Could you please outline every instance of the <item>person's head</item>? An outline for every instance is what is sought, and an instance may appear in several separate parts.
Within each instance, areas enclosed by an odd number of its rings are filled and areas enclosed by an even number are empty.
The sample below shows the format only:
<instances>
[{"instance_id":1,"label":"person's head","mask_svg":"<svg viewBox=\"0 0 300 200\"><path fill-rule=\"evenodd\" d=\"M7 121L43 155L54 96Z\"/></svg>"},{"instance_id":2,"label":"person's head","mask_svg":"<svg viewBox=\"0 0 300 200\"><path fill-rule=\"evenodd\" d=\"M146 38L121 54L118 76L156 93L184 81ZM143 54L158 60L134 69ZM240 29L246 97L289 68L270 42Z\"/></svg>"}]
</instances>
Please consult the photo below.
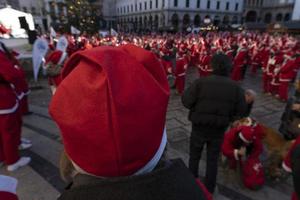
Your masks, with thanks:
<instances>
[{"instance_id":1,"label":"person's head","mask_svg":"<svg viewBox=\"0 0 300 200\"><path fill-rule=\"evenodd\" d=\"M253 103L254 102L257 95L255 91L251 89L247 89L245 92L245 99L247 104Z\"/></svg>"},{"instance_id":2,"label":"person's head","mask_svg":"<svg viewBox=\"0 0 300 200\"><path fill-rule=\"evenodd\" d=\"M223 53L217 53L212 57L211 62L211 66L213 70L213 74L218 75L224 76L228 76L231 68L232 67L232 63L230 58L226 55Z\"/></svg>"},{"instance_id":3,"label":"person's head","mask_svg":"<svg viewBox=\"0 0 300 200\"><path fill-rule=\"evenodd\" d=\"M58 125L62 135L67 161L62 163L65 179L69 179L74 170L78 173L83 173L100 177L117 177L143 174L151 171L156 165L162 156L166 143L165 120L169 94L168 82L160 63L153 53L132 45L126 45L121 47L101 47L76 53L67 62L62 73L63 80L51 102L49 110L51 115Z\"/></svg>"}]
</instances>

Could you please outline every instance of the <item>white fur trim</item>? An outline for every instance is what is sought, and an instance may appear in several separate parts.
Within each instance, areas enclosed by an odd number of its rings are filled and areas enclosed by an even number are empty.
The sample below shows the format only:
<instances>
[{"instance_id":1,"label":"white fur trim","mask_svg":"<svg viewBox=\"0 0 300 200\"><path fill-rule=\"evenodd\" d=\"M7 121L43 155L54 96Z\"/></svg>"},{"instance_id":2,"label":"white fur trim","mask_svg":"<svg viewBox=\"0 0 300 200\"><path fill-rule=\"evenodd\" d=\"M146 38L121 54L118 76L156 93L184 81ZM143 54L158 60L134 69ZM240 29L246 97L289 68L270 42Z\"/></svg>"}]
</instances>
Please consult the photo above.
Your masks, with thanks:
<instances>
[{"instance_id":1,"label":"white fur trim","mask_svg":"<svg viewBox=\"0 0 300 200\"><path fill-rule=\"evenodd\" d=\"M155 168L162 156L167 143L167 137L166 128L164 128L164 130L162 138L161 143L156 153L153 157L144 167L137 171L134 175L138 175L145 174L150 172Z\"/></svg>"},{"instance_id":2,"label":"white fur trim","mask_svg":"<svg viewBox=\"0 0 300 200\"><path fill-rule=\"evenodd\" d=\"M238 152L239 150L238 149L234 149L234 158L237 160L239 160L239 156Z\"/></svg>"},{"instance_id":3,"label":"white fur trim","mask_svg":"<svg viewBox=\"0 0 300 200\"><path fill-rule=\"evenodd\" d=\"M16 111L19 105L18 101L16 101L16 105L15 103L14 107L7 109L0 109L0 115L8 114L13 113Z\"/></svg>"},{"instance_id":4,"label":"white fur trim","mask_svg":"<svg viewBox=\"0 0 300 200\"><path fill-rule=\"evenodd\" d=\"M6 192L11 193L16 195L16 191L18 182L17 179L16 179L12 177L1 175L0 176L0 191L2 192Z\"/></svg>"},{"instance_id":5,"label":"white fur trim","mask_svg":"<svg viewBox=\"0 0 300 200\"><path fill-rule=\"evenodd\" d=\"M293 80L291 79L281 79L280 77L279 81L284 82L289 82Z\"/></svg>"},{"instance_id":6,"label":"white fur trim","mask_svg":"<svg viewBox=\"0 0 300 200\"><path fill-rule=\"evenodd\" d=\"M246 126L251 126L252 124L252 119L249 117L247 117L248 123L243 124Z\"/></svg>"},{"instance_id":7,"label":"white fur trim","mask_svg":"<svg viewBox=\"0 0 300 200\"><path fill-rule=\"evenodd\" d=\"M288 172L291 173L292 171L292 169L286 165L284 161L283 160L282 165L283 169Z\"/></svg>"},{"instance_id":8,"label":"white fur trim","mask_svg":"<svg viewBox=\"0 0 300 200\"><path fill-rule=\"evenodd\" d=\"M242 134L240 131L239 136L245 143L246 143L250 144L252 142L248 140L242 135Z\"/></svg>"},{"instance_id":9,"label":"white fur trim","mask_svg":"<svg viewBox=\"0 0 300 200\"><path fill-rule=\"evenodd\" d=\"M181 77L186 75L186 73L182 73L177 75L179 77Z\"/></svg>"}]
</instances>

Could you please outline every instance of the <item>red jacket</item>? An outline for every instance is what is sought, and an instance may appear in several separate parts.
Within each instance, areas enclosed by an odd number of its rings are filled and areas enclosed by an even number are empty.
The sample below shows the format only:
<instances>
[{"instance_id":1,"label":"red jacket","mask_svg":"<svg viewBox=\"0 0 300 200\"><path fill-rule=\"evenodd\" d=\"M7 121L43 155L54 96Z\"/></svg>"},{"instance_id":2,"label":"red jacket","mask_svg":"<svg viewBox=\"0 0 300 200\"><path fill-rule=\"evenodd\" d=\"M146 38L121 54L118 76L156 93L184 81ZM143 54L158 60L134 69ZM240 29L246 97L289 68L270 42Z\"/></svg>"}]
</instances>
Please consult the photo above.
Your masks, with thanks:
<instances>
[{"instance_id":1,"label":"red jacket","mask_svg":"<svg viewBox=\"0 0 300 200\"><path fill-rule=\"evenodd\" d=\"M282 67L279 72L279 76L280 82L288 82L292 81L293 78L295 78L296 74L295 70L297 66L296 65L295 59L291 60L288 60Z\"/></svg>"},{"instance_id":2,"label":"red jacket","mask_svg":"<svg viewBox=\"0 0 300 200\"><path fill-rule=\"evenodd\" d=\"M240 129L238 126L237 128L233 128L228 131L225 135L224 140L222 146L222 153L227 157L230 159L240 160L240 158L236 155L235 154L235 149L239 149L239 137ZM257 136L254 140L252 144L252 149L248 156L247 154L247 159L255 159L259 157L259 156L262 152L263 148L260 137Z\"/></svg>"},{"instance_id":3,"label":"red jacket","mask_svg":"<svg viewBox=\"0 0 300 200\"><path fill-rule=\"evenodd\" d=\"M238 51L234 59L234 65L236 66L240 66L245 64L247 60L246 61L247 51L246 49L240 49L242 50Z\"/></svg>"},{"instance_id":4,"label":"red jacket","mask_svg":"<svg viewBox=\"0 0 300 200\"><path fill-rule=\"evenodd\" d=\"M8 58L4 52L0 50L0 100L0 114L7 114L12 113L16 111L18 107L18 100L17 95L21 95L23 90L23 88L20 75L18 71L14 66L12 61L8 59Z\"/></svg>"},{"instance_id":5,"label":"red jacket","mask_svg":"<svg viewBox=\"0 0 300 200\"><path fill-rule=\"evenodd\" d=\"M176 66L175 73L176 77L180 77L185 76L187 61L185 58L179 58L176 62Z\"/></svg>"}]
</instances>

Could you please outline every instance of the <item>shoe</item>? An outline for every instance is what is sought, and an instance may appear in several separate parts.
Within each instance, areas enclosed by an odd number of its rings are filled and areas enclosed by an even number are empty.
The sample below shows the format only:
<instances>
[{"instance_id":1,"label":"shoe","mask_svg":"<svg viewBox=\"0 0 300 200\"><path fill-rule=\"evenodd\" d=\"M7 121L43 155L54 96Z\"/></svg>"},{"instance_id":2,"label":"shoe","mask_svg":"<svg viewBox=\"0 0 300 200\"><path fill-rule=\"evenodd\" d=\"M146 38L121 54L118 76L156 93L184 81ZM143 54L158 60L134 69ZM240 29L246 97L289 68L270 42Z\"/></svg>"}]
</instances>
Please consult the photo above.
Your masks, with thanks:
<instances>
[{"instance_id":1,"label":"shoe","mask_svg":"<svg viewBox=\"0 0 300 200\"><path fill-rule=\"evenodd\" d=\"M29 144L33 144L32 143L29 139L23 138L21 138L21 143Z\"/></svg>"},{"instance_id":2,"label":"shoe","mask_svg":"<svg viewBox=\"0 0 300 200\"><path fill-rule=\"evenodd\" d=\"M17 170L19 168L28 165L31 160L31 158L29 157L22 157L15 163L7 166L7 170L12 172L13 171Z\"/></svg>"},{"instance_id":3,"label":"shoe","mask_svg":"<svg viewBox=\"0 0 300 200\"><path fill-rule=\"evenodd\" d=\"M29 148L33 145L30 143L21 143L18 148L20 150L24 150Z\"/></svg>"}]
</instances>

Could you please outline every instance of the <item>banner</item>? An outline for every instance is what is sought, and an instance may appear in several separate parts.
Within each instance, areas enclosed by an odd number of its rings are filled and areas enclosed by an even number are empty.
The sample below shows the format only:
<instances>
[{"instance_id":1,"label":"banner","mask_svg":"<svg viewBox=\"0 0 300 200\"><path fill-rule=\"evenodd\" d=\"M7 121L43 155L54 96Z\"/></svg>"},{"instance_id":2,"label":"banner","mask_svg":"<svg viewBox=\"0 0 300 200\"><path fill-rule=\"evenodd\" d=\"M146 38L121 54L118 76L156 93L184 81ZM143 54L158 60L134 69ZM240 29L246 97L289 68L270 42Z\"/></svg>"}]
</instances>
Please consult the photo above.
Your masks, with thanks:
<instances>
[{"instance_id":1,"label":"banner","mask_svg":"<svg viewBox=\"0 0 300 200\"><path fill-rule=\"evenodd\" d=\"M66 50L68 46L68 41L65 36L61 36L58 41L56 46L56 50L59 50L63 52L66 52Z\"/></svg>"},{"instance_id":2,"label":"banner","mask_svg":"<svg viewBox=\"0 0 300 200\"><path fill-rule=\"evenodd\" d=\"M33 46L32 56L33 70L34 76L34 80L37 81L38 77L39 70L41 66L42 61L44 60L44 56L45 56L48 50L48 43L46 39L42 38L38 38L35 42Z\"/></svg>"}]
</instances>

